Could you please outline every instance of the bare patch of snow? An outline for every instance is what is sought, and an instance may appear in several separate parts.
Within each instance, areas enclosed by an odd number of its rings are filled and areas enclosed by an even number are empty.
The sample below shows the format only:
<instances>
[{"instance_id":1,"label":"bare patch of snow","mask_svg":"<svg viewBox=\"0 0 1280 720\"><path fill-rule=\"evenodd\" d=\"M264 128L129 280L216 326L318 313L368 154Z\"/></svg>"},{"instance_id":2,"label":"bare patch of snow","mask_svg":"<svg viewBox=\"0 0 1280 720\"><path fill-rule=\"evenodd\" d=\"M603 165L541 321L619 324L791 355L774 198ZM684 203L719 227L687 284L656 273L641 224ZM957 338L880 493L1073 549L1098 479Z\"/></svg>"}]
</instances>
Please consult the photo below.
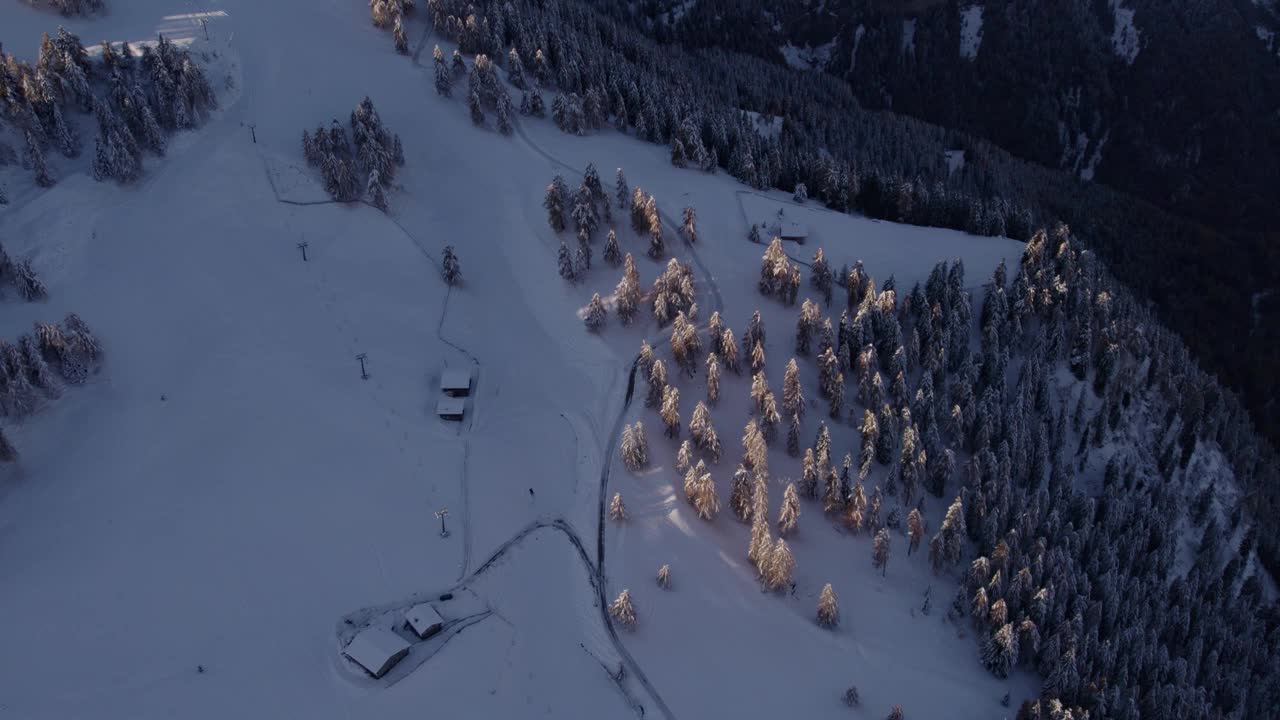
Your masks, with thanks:
<instances>
[{"instance_id":1,"label":"bare patch of snow","mask_svg":"<svg viewBox=\"0 0 1280 720\"><path fill-rule=\"evenodd\" d=\"M913 54L915 49L914 42L914 38L916 27L916 19L912 18L903 20L902 37L902 50L903 54Z\"/></svg>"},{"instance_id":2,"label":"bare patch of snow","mask_svg":"<svg viewBox=\"0 0 1280 720\"><path fill-rule=\"evenodd\" d=\"M1134 9L1122 7L1122 0L1110 0L1115 19L1112 40L1113 52L1128 64L1132 65L1140 50L1140 33L1133 23Z\"/></svg>"},{"instance_id":3,"label":"bare patch of snow","mask_svg":"<svg viewBox=\"0 0 1280 720\"><path fill-rule=\"evenodd\" d=\"M965 151L962 149L953 149L944 152L948 169L951 174L964 167L965 163Z\"/></svg>"},{"instance_id":4,"label":"bare patch of snow","mask_svg":"<svg viewBox=\"0 0 1280 720\"><path fill-rule=\"evenodd\" d=\"M1259 24L1255 29L1256 34L1260 41L1264 43L1268 52L1276 52L1280 53L1275 43L1275 32Z\"/></svg>"},{"instance_id":5,"label":"bare patch of snow","mask_svg":"<svg viewBox=\"0 0 1280 720\"><path fill-rule=\"evenodd\" d=\"M1088 181L1092 181L1095 175L1096 168L1101 159L1103 149L1109 138L1109 131L1094 145L1093 150L1088 159L1078 173L1082 179Z\"/></svg>"},{"instance_id":6,"label":"bare patch of snow","mask_svg":"<svg viewBox=\"0 0 1280 720\"><path fill-rule=\"evenodd\" d=\"M782 116L772 116L766 117L759 113L754 111L744 111L753 124L754 128L763 135L767 137L776 137L780 134L783 120Z\"/></svg>"},{"instance_id":7,"label":"bare patch of snow","mask_svg":"<svg viewBox=\"0 0 1280 720\"><path fill-rule=\"evenodd\" d=\"M960 50L961 57L972 60L976 58L981 44L984 8L980 5L972 5L961 9Z\"/></svg>"},{"instance_id":8,"label":"bare patch of snow","mask_svg":"<svg viewBox=\"0 0 1280 720\"><path fill-rule=\"evenodd\" d=\"M828 65L836 42L834 39L816 47L811 47L807 44L801 48L789 43L778 48L789 66L801 70L824 70Z\"/></svg>"},{"instance_id":9,"label":"bare patch of snow","mask_svg":"<svg viewBox=\"0 0 1280 720\"><path fill-rule=\"evenodd\" d=\"M860 23L855 30L853 46L851 50L850 63L850 73L856 66L856 57L860 42L865 34L865 27Z\"/></svg>"}]
</instances>

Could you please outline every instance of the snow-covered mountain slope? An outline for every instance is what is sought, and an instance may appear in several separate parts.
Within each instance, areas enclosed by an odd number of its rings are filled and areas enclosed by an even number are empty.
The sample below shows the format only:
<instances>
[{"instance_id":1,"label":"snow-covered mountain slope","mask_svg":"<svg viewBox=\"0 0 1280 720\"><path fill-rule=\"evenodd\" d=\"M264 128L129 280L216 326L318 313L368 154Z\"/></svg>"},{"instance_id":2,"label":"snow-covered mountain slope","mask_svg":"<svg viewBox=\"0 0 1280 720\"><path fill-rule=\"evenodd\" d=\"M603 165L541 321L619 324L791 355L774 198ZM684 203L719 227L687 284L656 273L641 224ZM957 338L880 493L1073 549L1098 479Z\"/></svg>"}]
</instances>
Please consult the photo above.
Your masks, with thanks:
<instances>
[{"instance_id":1,"label":"snow-covered mountain slope","mask_svg":"<svg viewBox=\"0 0 1280 720\"><path fill-rule=\"evenodd\" d=\"M396 55L361 3L138 0L104 18L75 22L83 39L142 40L164 30L244 69L224 93L223 108L202 130L180 136L134 187L99 184L73 169L49 192L14 185L13 204L0 210L0 236L13 254L31 258L50 290L47 303L0 305L0 334L11 339L37 321L76 311L97 331L108 355L100 375L9 433L23 456L0 472L0 616L11 619L0 652L0 716L31 718L421 717L627 717L643 705L646 717L847 717L839 695L853 683L874 717L900 703L910 717L990 718L1037 691L1029 674L998 681L980 666L974 642L942 617L955 589L955 575L931 576L924 551L907 558L901 533L884 577L871 567L869 538L845 536L808 501L793 543L797 561L795 594L762 594L745 558L747 533L726 511L709 524L678 498L675 447L629 389L631 363L643 337L669 355L653 321L588 334L579 316L592 292L610 295L619 273L600 260L580 285L568 285L555 274L558 239L547 225L542 191L555 173L574 185L589 162L655 194L668 219L696 206L701 238L693 249L668 233L671 254L694 263L701 316L718 309L735 330L759 307L769 330L767 373L776 389L792 347L795 310L758 296L760 246L745 242L748 225L784 214L811 229L801 260L822 246L834 267L861 259L879 283L893 275L905 291L942 259L962 258L975 279L1021 254L1021 243L850 217L748 190L730 178L671 168L665 149L610 132L579 139L527 118L512 138L473 127L461 99L442 99L431 90L430 35L420 18L412 24L414 61ZM309 183L299 141L302 129L346 114L366 95L403 139L407 158L387 216L367 206L330 204ZM447 628L378 681L340 657L342 643L361 627L396 623L400 609L449 591L454 598L436 602ZM728 452L712 475L726 500L750 380L726 376L723 402L712 412ZM475 383L462 424L440 421L433 413L444 368L469 368ZM638 478L623 470L614 451L618 427L639 418L649 424L653 465ZM5 47L18 52L55 19L19 4L0 8ZM599 604L630 588L641 620L635 634L609 629ZM614 223L647 288L661 268L617 209ZM845 621L832 633L812 622L817 593L829 581L839 593ZM440 250L455 245L465 280L450 291L439 277ZM620 491L633 519L604 527L603 501ZM836 452L856 451L853 428L831 422ZM686 414L700 395L701 376L680 381ZM671 564L675 587L663 593L652 579L663 563ZM799 475L795 462L775 451L775 476ZM931 496L924 507L932 531L945 506ZM806 442L825 412L816 406L804 423ZM451 535L441 538L435 511L446 507ZM817 398L814 369L805 365L806 395ZM369 377L362 380L356 355L367 354ZM933 611L919 611L930 587Z\"/></svg>"}]
</instances>

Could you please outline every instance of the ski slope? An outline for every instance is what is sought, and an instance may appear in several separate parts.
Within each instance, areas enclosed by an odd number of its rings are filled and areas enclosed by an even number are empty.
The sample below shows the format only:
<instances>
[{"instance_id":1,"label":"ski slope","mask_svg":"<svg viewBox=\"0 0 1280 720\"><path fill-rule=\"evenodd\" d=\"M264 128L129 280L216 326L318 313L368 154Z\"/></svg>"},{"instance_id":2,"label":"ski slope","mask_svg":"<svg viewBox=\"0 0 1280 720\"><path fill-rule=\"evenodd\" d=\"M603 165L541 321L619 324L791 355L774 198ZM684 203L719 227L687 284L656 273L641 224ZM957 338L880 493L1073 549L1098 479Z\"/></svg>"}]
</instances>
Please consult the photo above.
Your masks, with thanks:
<instances>
[{"instance_id":1,"label":"ski slope","mask_svg":"<svg viewBox=\"0 0 1280 720\"><path fill-rule=\"evenodd\" d=\"M1005 691L1017 702L1035 692L1027 675L999 682L980 667L975 644L942 620L955 579L930 575L923 552L908 559L899 536L886 578L870 569L870 539L844 537L808 502L801 511L795 597L762 594L745 559L747 530L727 513L728 484L746 414L748 379L726 378L714 416L727 456L713 471L726 510L713 524L699 520L677 493L673 443L661 437L655 413L627 400L629 371L642 337L669 358L653 320L589 335L578 315L593 293L610 294L621 273L599 260L584 282L571 287L556 275L557 246L541 205L544 187L559 172L573 188L590 161L610 186L615 167L654 195L669 222L688 204L698 208L700 245L689 250L668 227L669 253L695 261L702 321L716 308L739 335L754 308L765 312L769 381L777 393L793 339L795 313L754 290L762 247L745 242L747 224L784 208L814 232L800 260L822 245L835 269L860 257L880 284L892 273L904 292L943 258L963 257L976 287L1000 259L1016 260L1020 243L879 222L794 205L781 193L755 194L730 178L671 168L666 149L609 132L578 139L527 117L512 138L472 127L464 103L432 92L429 31L420 12L408 29L423 64L393 53L390 36L370 26L365 3L137 0L115 3L106 17L66 21L15 2L0 6L0 42L33 61L41 33L64 22L86 42L152 39L160 31L214 57L223 107L203 128L175 138L134 187L94 183L80 162L55 162L59 185L38 192L18 167L0 169L13 203L0 209L0 238L14 257L29 257L50 290L43 304L2 301L0 332L11 339L37 322L77 311L102 339L108 358L101 374L9 432L22 461L0 470L0 616L8 618L0 659L0 718L414 717L631 717L777 716L846 717L842 690L857 683L868 718L901 704L909 717L995 718ZM367 94L408 156L387 216L369 207L324 203L301 159L300 131L348 113ZM456 599L436 605L451 626L381 680L369 678L340 656L341 642L363 624L389 624L399 609L449 590ZM653 468L640 478L623 471L612 448L620 422L641 418L649 428ZM476 383L461 425L433 416L443 368L470 367ZM633 590L641 626L613 637L599 607L625 587ZM846 621L836 633L819 630L812 620L817 591L832 581ZM615 228L648 286L661 268L615 208ZM459 251L464 284L448 291L437 270L446 243ZM602 500L622 491L633 520L601 529ZM700 377L680 380L685 419L699 396ZM852 450L852 427L832 425L836 454ZM664 594L652 581L662 563L671 563L675 588ZM789 458L774 452L774 475L799 475ZM801 365L808 398L817 397L812 361ZM803 441L810 442L824 409L810 409ZM451 534L442 539L434 513L444 506ZM930 497L927 516L935 529L944 506ZM934 612L917 612L930 585ZM370 378L360 379L359 353L367 354Z\"/></svg>"}]
</instances>

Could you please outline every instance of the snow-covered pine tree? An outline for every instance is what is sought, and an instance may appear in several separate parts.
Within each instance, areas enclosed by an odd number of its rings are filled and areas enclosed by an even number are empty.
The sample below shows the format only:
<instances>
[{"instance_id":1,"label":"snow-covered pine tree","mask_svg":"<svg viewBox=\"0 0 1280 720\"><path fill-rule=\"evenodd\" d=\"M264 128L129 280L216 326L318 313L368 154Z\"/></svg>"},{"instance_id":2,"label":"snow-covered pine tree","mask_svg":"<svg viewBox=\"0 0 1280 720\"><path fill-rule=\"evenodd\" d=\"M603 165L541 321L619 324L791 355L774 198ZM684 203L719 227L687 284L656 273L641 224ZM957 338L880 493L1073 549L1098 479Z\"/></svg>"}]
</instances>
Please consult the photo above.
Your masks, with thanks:
<instances>
[{"instance_id":1,"label":"snow-covered pine tree","mask_svg":"<svg viewBox=\"0 0 1280 720\"><path fill-rule=\"evenodd\" d=\"M608 232L604 252L604 260L615 267L622 262L622 257L615 230L611 229Z\"/></svg>"},{"instance_id":2,"label":"snow-covered pine tree","mask_svg":"<svg viewBox=\"0 0 1280 720\"><path fill-rule=\"evenodd\" d=\"M606 310L602 299L599 293L595 293L588 305L584 319L585 326L592 332L597 332L604 326L606 319Z\"/></svg>"},{"instance_id":3,"label":"snow-covered pine tree","mask_svg":"<svg viewBox=\"0 0 1280 720\"><path fill-rule=\"evenodd\" d=\"M839 625L840 617L838 599L831 584L827 582L820 593L817 610L817 621L820 626L826 628L834 628Z\"/></svg>"},{"instance_id":4,"label":"snow-covered pine tree","mask_svg":"<svg viewBox=\"0 0 1280 720\"><path fill-rule=\"evenodd\" d=\"M624 269L623 276L615 290L617 312L623 324L628 325L633 321L638 311L641 300L641 294L639 276L632 256L629 252L624 259Z\"/></svg>"},{"instance_id":5,"label":"snow-covered pine tree","mask_svg":"<svg viewBox=\"0 0 1280 720\"><path fill-rule=\"evenodd\" d=\"M512 117L512 107L509 95L504 90L500 89L497 94L496 111L496 126L499 132L504 135L509 135L513 132Z\"/></svg>"},{"instance_id":6,"label":"snow-covered pine tree","mask_svg":"<svg viewBox=\"0 0 1280 720\"><path fill-rule=\"evenodd\" d=\"M784 372L783 395L782 409L789 416L803 416L805 406L803 394L799 380L798 372L798 365L795 358L791 358L788 363Z\"/></svg>"},{"instance_id":7,"label":"snow-covered pine tree","mask_svg":"<svg viewBox=\"0 0 1280 720\"><path fill-rule=\"evenodd\" d=\"M584 234L588 240L593 236L598 227L598 221L593 194L587 184L583 182L573 196L572 201L573 205L571 215L580 236Z\"/></svg>"},{"instance_id":8,"label":"snow-covered pine tree","mask_svg":"<svg viewBox=\"0 0 1280 720\"><path fill-rule=\"evenodd\" d=\"M787 452L789 456L795 457L799 456L800 440L799 436L801 424L799 415L793 414L790 417L787 441Z\"/></svg>"},{"instance_id":9,"label":"snow-covered pine tree","mask_svg":"<svg viewBox=\"0 0 1280 720\"><path fill-rule=\"evenodd\" d=\"M767 560L764 565L764 576L766 587L774 591L782 591L791 584L795 566L795 559L789 547L784 538L778 538L768 555Z\"/></svg>"},{"instance_id":10,"label":"snow-covered pine tree","mask_svg":"<svg viewBox=\"0 0 1280 720\"><path fill-rule=\"evenodd\" d=\"M647 440L642 423L638 419L634 426L624 426L620 447L621 458L628 470L634 473L647 467L648 461L648 451Z\"/></svg>"},{"instance_id":11,"label":"snow-covered pine tree","mask_svg":"<svg viewBox=\"0 0 1280 720\"><path fill-rule=\"evenodd\" d=\"M615 601L609 606L609 615L613 620L629 630L634 630L637 625L637 618L629 590L624 589L617 597Z\"/></svg>"},{"instance_id":12,"label":"snow-covered pine tree","mask_svg":"<svg viewBox=\"0 0 1280 720\"><path fill-rule=\"evenodd\" d=\"M659 569L657 573L656 580L658 586L664 590L671 590L671 581L669 564L664 564Z\"/></svg>"},{"instance_id":13,"label":"snow-covered pine tree","mask_svg":"<svg viewBox=\"0 0 1280 720\"><path fill-rule=\"evenodd\" d=\"M545 109L544 102L540 93L536 89L530 92L530 111L532 116L539 118L545 117Z\"/></svg>"},{"instance_id":14,"label":"snow-covered pine tree","mask_svg":"<svg viewBox=\"0 0 1280 720\"><path fill-rule=\"evenodd\" d=\"M616 190L615 194L619 209L626 209L628 205L632 201L632 197L622 169L619 167L616 171L616 177L615 184Z\"/></svg>"},{"instance_id":15,"label":"snow-covered pine tree","mask_svg":"<svg viewBox=\"0 0 1280 720\"><path fill-rule=\"evenodd\" d=\"M628 517L626 511L620 492L614 495L610 503L609 510L610 519L619 523L624 522Z\"/></svg>"},{"instance_id":16,"label":"snow-covered pine tree","mask_svg":"<svg viewBox=\"0 0 1280 720\"><path fill-rule=\"evenodd\" d=\"M782 503L780 507L778 521L778 532L781 537L786 537L795 531L800 512L798 493L794 483L788 483L784 493Z\"/></svg>"},{"instance_id":17,"label":"snow-covered pine tree","mask_svg":"<svg viewBox=\"0 0 1280 720\"><path fill-rule=\"evenodd\" d=\"M400 54L408 54L408 43L406 34L403 26L401 13L397 12L394 17L393 24L393 39L396 52Z\"/></svg>"},{"instance_id":18,"label":"snow-covered pine tree","mask_svg":"<svg viewBox=\"0 0 1280 720\"><path fill-rule=\"evenodd\" d=\"M24 165L33 171L36 184L40 187L44 188L53 187L55 181L48 167L42 150L38 142L30 130L25 133L27 147Z\"/></svg>"},{"instance_id":19,"label":"snow-covered pine tree","mask_svg":"<svg viewBox=\"0 0 1280 720\"><path fill-rule=\"evenodd\" d=\"M460 265L452 245L446 245L443 251L442 262L442 268L443 276L447 284L451 286L457 285L461 278Z\"/></svg>"},{"instance_id":20,"label":"snow-covered pine tree","mask_svg":"<svg viewBox=\"0 0 1280 720\"><path fill-rule=\"evenodd\" d=\"M681 426L679 407L679 389L669 385L663 391L660 414L664 424L666 436L677 440L680 436Z\"/></svg>"},{"instance_id":21,"label":"snow-covered pine tree","mask_svg":"<svg viewBox=\"0 0 1280 720\"><path fill-rule=\"evenodd\" d=\"M483 108L480 97L476 89L472 89L468 94L467 101L471 119L474 125L481 127L485 125L485 117Z\"/></svg>"},{"instance_id":22,"label":"snow-covered pine tree","mask_svg":"<svg viewBox=\"0 0 1280 720\"><path fill-rule=\"evenodd\" d=\"M649 408L655 408L661 406L664 391L667 385L667 375L664 362L661 358L653 360L648 377L648 386L645 405Z\"/></svg>"},{"instance_id":23,"label":"snow-covered pine tree","mask_svg":"<svg viewBox=\"0 0 1280 720\"><path fill-rule=\"evenodd\" d=\"M563 179L560 175L556 175L553 180L548 186L544 200L543 206L548 212L548 222L554 232L561 232L565 229L566 223L565 211L568 195L568 191Z\"/></svg>"},{"instance_id":24,"label":"snow-covered pine tree","mask_svg":"<svg viewBox=\"0 0 1280 720\"><path fill-rule=\"evenodd\" d=\"M12 280L24 299L30 302L44 299L47 295L47 291L43 283L38 277L31 266L30 260L23 260L12 265Z\"/></svg>"},{"instance_id":25,"label":"snow-covered pine tree","mask_svg":"<svg viewBox=\"0 0 1280 720\"><path fill-rule=\"evenodd\" d=\"M570 250L563 240L561 240L558 252L558 267L560 276L566 281L573 282L577 279L576 270Z\"/></svg>"},{"instance_id":26,"label":"snow-covered pine tree","mask_svg":"<svg viewBox=\"0 0 1280 720\"><path fill-rule=\"evenodd\" d=\"M719 360L716 354L713 352L708 355L706 362L707 382L707 401L714 406L718 401L721 372Z\"/></svg>"},{"instance_id":27,"label":"snow-covered pine tree","mask_svg":"<svg viewBox=\"0 0 1280 720\"><path fill-rule=\"evenodd\" d=\"M913 508L907 517L907 522L909 541L908 556L918 549L925 532L923 518L918 508Z\"/></svg>"},{"instance_id":28,"label":"snow-covered pine tree","mask_svg":"<svg viewBox=\"0 0 1280 720\"><path fill-rule=\"evenodd\" d=\"M434 66L434 80L436 92L443 97L450 97L452 90L453 74L447 64L439 45L436 45L433 52Z\"/></svg>"},{"instance_id":29,"label":"snow-covered pine tree","mask_svg":"<svg viewBox=\"0 0 1280 720\"><path fill-rule=\"evenodd\" d=\"M2 428L0 428L0 463L14 462L18 458L18 453L10 441Z\"/></svg>"},{"instance_id":30,"label":"snow-covered pine tree","mask_svg":"<svg viewBox=\"0 0 1280 720\"><path fill-rule=\"evenodd\" d=\"M873 568L882 570L882 577L887 573L887 566L890 554L890 536L887 529L881 528L876 533L873 544Z\"/></svg>"},{"instance_id":31,"label":"snow-covered pine tree","mask_svg":"<svg viewBox=\"0 0 1280 720\"><path fill-rule=\"evenodd\" d=\"M681 232L686 241L691 244L695 244L698 237L696 211L692 206L686 206L683 211L683 216Z\"/></svg>"}]
</instances>

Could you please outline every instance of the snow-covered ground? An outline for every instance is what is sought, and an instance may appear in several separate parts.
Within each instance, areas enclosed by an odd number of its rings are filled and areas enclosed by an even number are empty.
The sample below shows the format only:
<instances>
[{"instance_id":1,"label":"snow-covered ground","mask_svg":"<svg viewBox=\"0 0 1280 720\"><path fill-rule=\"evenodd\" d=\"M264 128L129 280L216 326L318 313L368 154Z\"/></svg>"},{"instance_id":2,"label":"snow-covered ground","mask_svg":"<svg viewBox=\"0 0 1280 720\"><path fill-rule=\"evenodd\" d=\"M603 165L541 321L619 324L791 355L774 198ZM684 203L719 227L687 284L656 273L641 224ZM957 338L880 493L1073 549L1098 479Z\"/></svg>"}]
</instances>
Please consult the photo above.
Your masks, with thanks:
<instances>
[{"instance_id":1,"label":"snow-covered ground","mask_svg":"<svg viewBox=\"0 0 1280 720\"><path fill-rule=\"evenodd\" d=\"M971 5L961 9L960 52L961 57L972 60L976 58L981 45L984 7L980 5Z\"/></svg>"},{"instance_id":2,"label":"snow-covered ground","mask_svg":"<svg viewBox=\"0 0 1280 720\"><path fill-rule=\"evenodd\" d=\"M1115 55L1131 65L1135 60L1141 48L1140 41L1140 33L1134 24L1134 10L1123 6L1122 0L1111 0L1111 5L1114 15L1114 25L1112 37L1112 47Z\"/></svg>"},{"instance_id":3,"label":"snow-covered ground","mask_svg":"<svg viewBox=\"0 0 1280 720\"><path fill-rule=\"evenodd\" d=\"M788 65L794 69L820 71L826 68L830 61L831 55L836 45L837 40L833 39L814 48L808 45L798 46L788 43L778 48Z\"/></svg>"},{"instance_id":4,"label":"snow-covered ground","mask_svg":"<svg viewBox=\"0 0 1280 720\"><path fill-rule=\"evenodd\" d=\"M886 578L871 570L868 538L844 536L807 502L793 546L798 560L795 596L762 594L745 559L746 531L727 511L728 483L746 413L748 380L727 377L714 417L727 457L712 470L726 509L713 524L698 519L674 489L673 446L640 402L626 407L628 369L643 336L669 356L652 321L590 336L577 314L593 292L609 295L620 274L600 260L583 283L570 287L555 274L557 244L541 205L545 185L558 172L575 186L589 161L610 185L615 167L655 195L668 218L696 206L701 320L718 306L736 333L758 307L769 332L767 374L776 393L791 349L796 313L754 291L762 247L745 241L748 224L785 214L810 226L811 242L788 250L804 262L821 246L835 268L860 258L881 285L891 274L905 292L941 259L963 257L976 287L1002 258L1014 262L1023 246L1012 241L873 221L794 204L782 193L754 193L728 177L674 169L664 148L608 132L577 139L532 119L512 138L472 127L463 104L430 91L430 38L420 16L409 25L414 44L426 42L422 66L393 52L389 35L370 26L365 3L133 0L101 18L65 22L88 43L175 35L243 70L223 92L223 107L202 129L179 137L131 188L97 183L69 164L53 190L36 192L19 170L7 168L13 204L0 210L0 235L13 255L32 258L51 295L46 303L3 302L0 332L5 339L74 310L100 335L108 356L101 375L9 432L22 461L0 471L0 616L10 619L0 653L0 715L27 718L421 717L626 717L637 702L652 716L847 717L839 694L855 683L873 717L900 703L910 717L998 718L1005 691L1017 701L1036 692L1028 675L998 681L979 666L975 642L944 620L955 577L930 575L923 551L909 558L898 535ZM363 205L285 203L317 199L301 157L301 130L347 113L368 94L407 155L389 217ZM397 610L450 590L455 599L436 603L449 626L380 682L363 675L340 655L341 642L363 624L390 624ZM34 60L40 32L56 28L57 17L10 2L0 7L0 39L8 50ZM623 471L611 449L618 420L648 424L655 466L640 478ZM472 369L475 387L460 425L432 415L445 367ZM630 587L642 624L615 644L597 605ZM833 634L812 623L816 593L825 581L836 586L846 622ZM646 288L661 269L615 209L622 249L635 255ZM622 492L633 520L597 535L603 493ZM450 292L438 276L439 252L448 243L460 254L464 283ZM679 380L686 417L700 393L700 377ZM837 455L854 449L851 426L831 425ZM662 563L671 563L675 588L662 593L652 579ZM775 452L774 476L797 476L793 461ZM804 422L807 444L825 413L814 407ZM811 361L801 364L807 395L817 397ZM442 539L434 512L445 506L452 534ZM929 498L925 514L936 529L943 502ZM671 254L694 259L671 231ZM359 353L367 353L370 378L360 379ZM932 614L919 612L930 587Z\"/></svg>"}]
</instances>

